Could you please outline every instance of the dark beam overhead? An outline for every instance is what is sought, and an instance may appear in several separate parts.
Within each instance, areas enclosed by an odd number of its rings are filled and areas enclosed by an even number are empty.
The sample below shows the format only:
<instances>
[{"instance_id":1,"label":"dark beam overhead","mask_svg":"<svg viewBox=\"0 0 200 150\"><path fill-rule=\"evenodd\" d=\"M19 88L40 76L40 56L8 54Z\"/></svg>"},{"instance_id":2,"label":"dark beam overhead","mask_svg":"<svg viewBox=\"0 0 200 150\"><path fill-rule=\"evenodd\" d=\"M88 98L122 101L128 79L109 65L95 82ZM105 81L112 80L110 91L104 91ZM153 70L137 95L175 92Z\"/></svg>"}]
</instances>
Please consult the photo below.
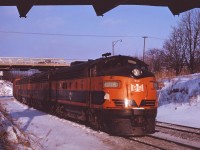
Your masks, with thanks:
<instances>
[{"instance_id":1,"label":"dark beam overhead","mask_svg":"<svg viewBox=\"0 0 200 150\"><path fill-rule=\"evenodd\" d=\"M174 15L178 15L178 14L194 8L200 8L200 0L0 0L0 6L16 6L19 12L21 18L22 17L26 17L27 14L33 6L37 6L54 5L92 5L95 11L98 16L102 16L103 14L120 5L138 5L155 6L168 7L170 10Z\"/></svg>"}]
</instances>

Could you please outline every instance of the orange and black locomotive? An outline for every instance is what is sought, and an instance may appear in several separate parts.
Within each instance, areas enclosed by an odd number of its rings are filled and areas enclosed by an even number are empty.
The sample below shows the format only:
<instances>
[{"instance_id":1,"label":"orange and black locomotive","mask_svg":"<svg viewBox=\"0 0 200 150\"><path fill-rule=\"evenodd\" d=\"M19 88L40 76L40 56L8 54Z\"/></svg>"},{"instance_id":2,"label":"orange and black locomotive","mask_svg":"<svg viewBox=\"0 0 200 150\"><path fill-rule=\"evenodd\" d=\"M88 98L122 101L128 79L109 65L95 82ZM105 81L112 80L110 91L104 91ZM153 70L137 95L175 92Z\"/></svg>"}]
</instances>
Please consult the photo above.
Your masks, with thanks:
<instances>
[{"instance_id":1,"label":"orange and black locomotive","mask_svg":"<svg viewBox=\"0 0 200 150\"><path fill-rule=\"evenodd\" d=\"M156 96L156 81L154 75L148 69L146 64L138 59L127 56L114 56L108 57L107 54L103 57L95 60L82 61L78 61L71 63L71 66L41 73L20 79L15 80L14 85L14 95L16 99L32 107L49 112L55 113L73 119L83 121L98 129L106 130L109 133L117 135L141 135L153 133L155 130L155 120L157 112L157 108L158 104Z\"/></svg>"}]
</instances>

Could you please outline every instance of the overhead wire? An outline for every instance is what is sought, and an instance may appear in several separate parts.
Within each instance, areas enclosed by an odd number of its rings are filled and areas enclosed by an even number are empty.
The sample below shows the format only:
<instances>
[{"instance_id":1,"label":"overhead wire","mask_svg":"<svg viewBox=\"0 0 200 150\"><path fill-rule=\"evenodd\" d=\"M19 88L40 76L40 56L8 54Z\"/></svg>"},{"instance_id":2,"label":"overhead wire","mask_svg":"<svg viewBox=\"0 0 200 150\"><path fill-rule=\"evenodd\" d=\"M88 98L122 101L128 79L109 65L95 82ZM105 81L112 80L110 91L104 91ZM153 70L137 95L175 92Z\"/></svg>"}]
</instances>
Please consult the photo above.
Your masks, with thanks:
<instances>
[{"instance_id":1,"label":"overhead wire","mask_svg":"<svg viewBox=\"0 0 200 150\"><path fill-rule=\"evenodd\" d=\"M144 36L128 35L106 35L90 34L66 34L54 33L50 33L34 32L29 32L13 31L4 31L0 30L0 33L9 34L17 34L32 35L47 36L59 36L74 37L98 37L107 38L116 37L121 38L119 37L124 38L141 38ZM160 40L165 40L165 39L157 37L148 36L148 38Z\"/></svg>"}]
</instances>

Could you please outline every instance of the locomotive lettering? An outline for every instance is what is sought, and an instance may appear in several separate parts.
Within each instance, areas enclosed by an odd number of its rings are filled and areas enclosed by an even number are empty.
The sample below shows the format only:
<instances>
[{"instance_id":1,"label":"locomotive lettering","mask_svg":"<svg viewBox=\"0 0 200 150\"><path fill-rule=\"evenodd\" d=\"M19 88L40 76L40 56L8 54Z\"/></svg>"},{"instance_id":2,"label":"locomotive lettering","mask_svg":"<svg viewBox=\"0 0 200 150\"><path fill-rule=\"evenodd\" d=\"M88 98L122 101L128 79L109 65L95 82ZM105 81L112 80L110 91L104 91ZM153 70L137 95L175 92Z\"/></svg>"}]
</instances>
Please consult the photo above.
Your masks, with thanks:
<instances>
[{"instance_id":1,"label":"locomotive lettering","mask_svg":"<svg viewBox=\"0 0 200 150\"><path fill-rule=\"evenodd\" d=\"M143 92L144 90L143 84L141 85L137 84L133 85L135 84L131 84L131 91L136 92Z\"/></svg>"}]
</instances>

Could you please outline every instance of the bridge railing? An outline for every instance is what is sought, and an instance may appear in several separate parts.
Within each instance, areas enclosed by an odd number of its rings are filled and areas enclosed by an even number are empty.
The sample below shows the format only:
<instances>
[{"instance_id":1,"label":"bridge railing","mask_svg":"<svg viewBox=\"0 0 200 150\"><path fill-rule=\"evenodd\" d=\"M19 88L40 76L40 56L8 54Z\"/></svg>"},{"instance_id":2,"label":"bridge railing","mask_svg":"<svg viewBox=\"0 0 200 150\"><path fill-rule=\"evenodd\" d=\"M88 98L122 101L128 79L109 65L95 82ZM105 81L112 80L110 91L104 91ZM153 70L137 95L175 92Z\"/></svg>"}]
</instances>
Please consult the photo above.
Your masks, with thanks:
<instances>
[{"instance_id":1,"label":"bridge railing","mask_svg":"<svg viewBox=\"0 0 200 150\"><path fill-rule=\"evenodd\" d=\"M69 62L68 64L65 59L61 58L28 58L12 57L0 57L0 65L22 65L27 66L25 65L40 66L69 66Z\"/></svg>"}]
</instances>

